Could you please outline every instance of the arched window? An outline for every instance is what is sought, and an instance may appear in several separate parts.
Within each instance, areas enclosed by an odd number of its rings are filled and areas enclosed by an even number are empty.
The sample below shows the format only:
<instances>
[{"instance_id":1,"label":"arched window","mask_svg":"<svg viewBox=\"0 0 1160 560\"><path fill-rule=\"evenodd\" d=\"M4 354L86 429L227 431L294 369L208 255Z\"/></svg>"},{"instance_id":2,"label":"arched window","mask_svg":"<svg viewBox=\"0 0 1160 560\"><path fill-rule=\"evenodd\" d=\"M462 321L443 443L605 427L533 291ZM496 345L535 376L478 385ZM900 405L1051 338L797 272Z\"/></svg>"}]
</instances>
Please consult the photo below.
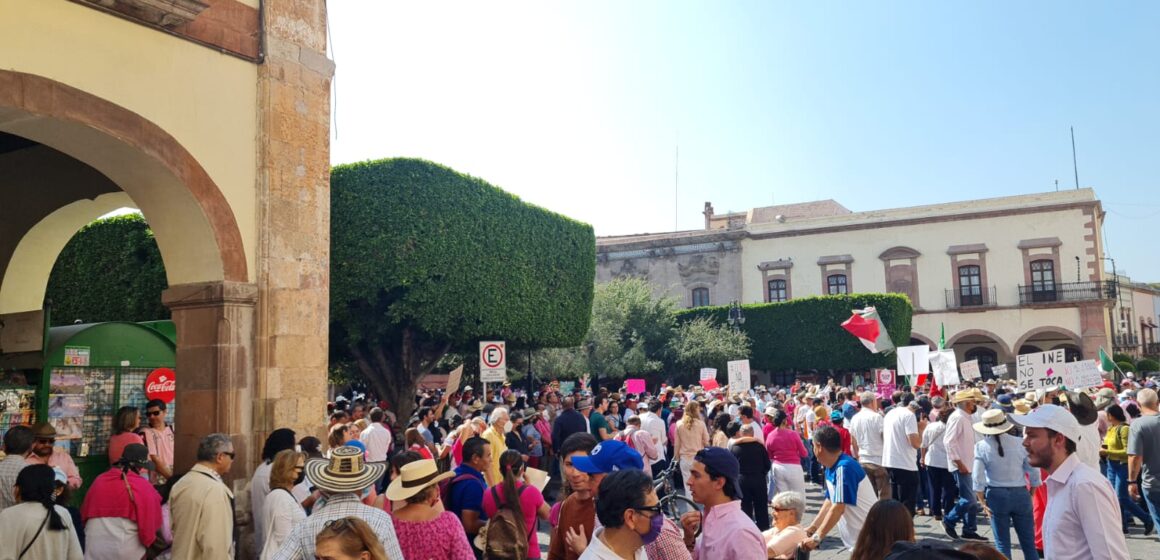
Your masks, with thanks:
<instances>
[{"instance_id":1,"label":"arched window","mask_svg":"<svg viewBox=\"0 0 1160 560\"><path fill-rule=\"evenodd\" d=\"M848 294L847 277L845 274L834 274L827 277L827 293L831 295Z\"/></svg>"},{"instance_id":2,"label":"arched window","mask_svg":"<svg viewBox=\"0 0 1160 560\"><path fill-rule=\"evenodd\" d=\"M708 288L701 287L692 289L692 307L698 307L710 305L709 291Z\"/></svg>"},{"instance_id":3,"label":"arched window","mask_svg":"<svg viewBox=\"0 0 1160 560\"><path fill-rule=\"evenodd\" d=\"M1038 260L1030 262L1031 276L1032 300L1036 302L1047 301L1055 301L1057 287L1054 272L1054 261L1050 260Z\"/></svg>"},{"instance_id":4,"label":"arched window","mask_svg":"<svg viewBox=\"0 0 1160 560\"><path fill-rule=\"evenodd\" d=\"M777 279L768 281L768 302L783 302L787 301L787 287L785 279Z\"/></svg>"},{"instance_id":5,"label":"arched window","mask_svg":"<svg viewBox=\"0 0 1160 560\"><path fill-rule=\"evenodd\" d=\"M992 369L998 362L996 352L987 348L981 347L976 347L966 352L964 356L966 361L978 360L979 369L981 374L985 377L992 377Z\"/></svg>"}]
</instances>

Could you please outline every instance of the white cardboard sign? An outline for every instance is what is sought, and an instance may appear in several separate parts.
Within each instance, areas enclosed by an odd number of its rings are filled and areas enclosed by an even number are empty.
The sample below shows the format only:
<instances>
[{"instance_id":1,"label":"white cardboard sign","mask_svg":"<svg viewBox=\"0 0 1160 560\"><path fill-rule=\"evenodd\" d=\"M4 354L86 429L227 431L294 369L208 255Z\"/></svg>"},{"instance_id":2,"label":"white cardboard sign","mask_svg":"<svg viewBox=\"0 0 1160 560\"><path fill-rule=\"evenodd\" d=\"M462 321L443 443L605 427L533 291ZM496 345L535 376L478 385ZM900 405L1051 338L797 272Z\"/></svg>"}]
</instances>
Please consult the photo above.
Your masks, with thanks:
<instances>
[{"instance_id":1,"label":"white cardboard sign","mask_svg":"<svg viewBox=\"0 0 1160 560\"><path fill-rule=\"evenodd\" d=\"M1006 364L998 364L993 366L992 367L992 373L994 377L998 378L1002 378L1008 376L1008 369Z\"/></svg>"},{"instance_id":2,"label":"white cardboard sign","mask_svg":"<svg viewBox=\"0 0 1160 560\"><path fill-rule=\"evenodd\" d=\"M1017 359L1017 389L1021 392L1026 392L1049 388L1064 384L1063 375L1065 367L1065 349L1057 349L1052 351L1019 355Z\"/></svg>"},{"instance_id":3,"label":"white cardboard sign","mask_svg":"<svg viewBox=\"0 0 1160 560\"><path fill-rule=\"evenodd\" d=\"M970 360L959 364L959 370L964 380L972 380L980 378L981 374L978 360Z\"/></svg>"},{"instance_id":4,"label":"white cardboard sign","mask_svg":"<svg viewBox=\"0 0 1160 560\"><path fill-rule=\"evenodd\" d=\"M909 346L897 348L897 374L911 378L917 377L918 375L930 373L928 358L929 347L924 345L917 346ZM912 385L914 380L911 380Z\"/></svg>"},{"instance_id":5,"label":"white cardboard sign","mask_svg":"<svg viewBox=\"0 0 1160 560\"><path fill-rule=\"evenodd\" d=\"M750 388L750 368L749 359L743 360L731 361L727 363L730 391L736 393L748 392Z\"/></svg>"},{"instance_id":6,"label":"white cardboard sign","mask_svg":"<svg viewBox=\"0 0 1160 560\"><path fill-rule=\"evenodd\" d=\"M716 379L717 374L717 370L714 368L702 368L700 371L700 380Z\"/></svg>"},{"instance_id":7,"label":"white cardboard sign","mask_svg":"<svg viewBox=\"0 0 1160 560\"><path fill-rule=\"evenodd\" d=\"M1102 385L1104 381L1096 361L1094 360L1086 360L1082 361L1072 362L1067 363L1063 369L1063 373L1064 385L1070 390L1079 390Z\"/></svg>"},{"instance_id":8,"label":"white cardboard sign","mask_svg":"<svg viewBox=\"0 0 1160 560\"><path fill-rule=\"evenodd\" d=\"M948 387L954 386L960 383L959 373L956 366L956 358L953 350L941 350L936 353L929 353L929 360L934 373L936 382L941 386Z\"/></svg>"}]
</instances>

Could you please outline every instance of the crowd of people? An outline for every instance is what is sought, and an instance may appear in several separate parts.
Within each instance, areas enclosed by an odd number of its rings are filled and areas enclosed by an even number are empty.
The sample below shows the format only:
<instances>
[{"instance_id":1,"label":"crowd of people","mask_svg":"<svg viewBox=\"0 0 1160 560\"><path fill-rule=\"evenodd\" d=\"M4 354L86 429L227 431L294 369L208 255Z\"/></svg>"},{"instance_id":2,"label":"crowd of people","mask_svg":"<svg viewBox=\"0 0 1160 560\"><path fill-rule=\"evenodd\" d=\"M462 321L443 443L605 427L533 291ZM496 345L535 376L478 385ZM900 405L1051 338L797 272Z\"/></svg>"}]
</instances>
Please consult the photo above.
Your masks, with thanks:
<instances>
[{"instance_id":1,"label":"crowd of people","mask_svg":"<svg viewBox=\"0 0 1160 560\"><path fill-rule=\"evenodd\" d=\"M409 560L503 558L548 560L635 559L794 558L834 538L858 560L908 557L916 551L930 558L1005 558L1017 545L1024 558L1128 559L1125 536L1135 530L1151 536L1160 515L1160 415L1154 383L1127 380L1118 394L1113 386L1017 394L1011 381L990 381L940 389L927 386L880 396L864 387L837 384L760 387L742 394L671 386L646 395L606 389L563 392L551 384L529 394L506 385L479 396L472 389L418 394L414 416L401 423L384 403L362 397L330 403L326 442L282 428L269 433L240 505L226 480L235 469L234 442L223 434L208 434L198 443L195 465L183 474L173 472L173 436L163 402L146 405L147 427L131 406L118 411L109 443L110 468L90 482L78 508L70 497L83 483L69 454L57 445L51 425L14 426L2 437L6 456L0 463L0 537L16 558L234 558L245 552L263 560L385 558ZM941 522L950 542L916 542L914 518L928 515ZM666 515L664 477L675 478L674 492L697 504L678 517ZM811 518L806 507L810 485L820 490L824 502ZM983 518L991 524L991 540L977 533ZM551 535L541 548L540 527Z\"/></svg>"}]
</instances>

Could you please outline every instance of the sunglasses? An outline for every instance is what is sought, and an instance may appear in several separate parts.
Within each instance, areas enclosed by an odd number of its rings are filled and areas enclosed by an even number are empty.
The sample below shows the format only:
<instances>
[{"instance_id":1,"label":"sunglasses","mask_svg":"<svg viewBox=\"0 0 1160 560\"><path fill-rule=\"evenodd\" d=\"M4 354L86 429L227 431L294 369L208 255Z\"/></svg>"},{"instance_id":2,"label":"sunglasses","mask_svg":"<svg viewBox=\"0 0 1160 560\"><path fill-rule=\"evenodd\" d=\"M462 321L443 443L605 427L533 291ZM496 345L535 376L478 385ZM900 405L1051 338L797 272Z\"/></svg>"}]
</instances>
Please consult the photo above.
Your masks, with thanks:
<instances>
[{"instance_id":1,"label":"sunglasses","mask_svg":"<svg viewBox=\"0 0 1160 560\"><path fill-rule=\"evenodd\" d=\"M163 412L159 410L155 410L153 411L147 411L147 416L151 417L156 416L160 416Z\"/></svg>"},{"instance_id":2,"label":"sunglasses","mask_svg":"<svg viewBox=\"0 0 1160 560\"><path fill-rule=\"evenodd\" d=\"M234 452L222 452L220 453L227 456L233 461L236 457L236 453Z\"/></svg>"},{"instance_id":3,"label":"sunglasses","mask_svg":"<svg viewBox=\"0 0 1160 560\"><path fill-rule=\"evenodd\" d=\"M43 444L46 443L51 444L55 443L55 438L35 438L34 442Z\"/></svg>"}]
</instances>

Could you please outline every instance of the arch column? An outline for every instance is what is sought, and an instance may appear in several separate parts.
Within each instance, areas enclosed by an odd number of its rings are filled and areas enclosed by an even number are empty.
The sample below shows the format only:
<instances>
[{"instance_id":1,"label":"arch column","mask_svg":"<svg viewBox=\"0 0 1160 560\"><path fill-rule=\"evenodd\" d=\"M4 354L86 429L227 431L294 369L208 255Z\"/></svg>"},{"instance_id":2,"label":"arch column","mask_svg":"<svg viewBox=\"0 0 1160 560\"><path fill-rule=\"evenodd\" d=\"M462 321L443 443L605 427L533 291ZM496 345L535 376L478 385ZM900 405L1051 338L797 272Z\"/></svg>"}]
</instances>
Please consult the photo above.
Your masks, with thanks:
<instances>
[{"instance_id":1,"label":"arch column","mask_svg":"<svg viewBox=\"0 0 1160 560\"><path fill-rule=\"evenodd\" d=\"M254 284L227 281L173 285L163 293L163 302L171 311L177 334L176 369L180 386L176 398L178 403L175 420L175 465L178 472L188 469L196 462L196 450L200 439L209 433L220 432L232 437L235 448L237 466L249 464L260 450L254 440L253 417L251 403L255 395L253 338L258 287ZM236 468L234 474L244 476L245 468Z\"/></svg>"}]
</instances>

